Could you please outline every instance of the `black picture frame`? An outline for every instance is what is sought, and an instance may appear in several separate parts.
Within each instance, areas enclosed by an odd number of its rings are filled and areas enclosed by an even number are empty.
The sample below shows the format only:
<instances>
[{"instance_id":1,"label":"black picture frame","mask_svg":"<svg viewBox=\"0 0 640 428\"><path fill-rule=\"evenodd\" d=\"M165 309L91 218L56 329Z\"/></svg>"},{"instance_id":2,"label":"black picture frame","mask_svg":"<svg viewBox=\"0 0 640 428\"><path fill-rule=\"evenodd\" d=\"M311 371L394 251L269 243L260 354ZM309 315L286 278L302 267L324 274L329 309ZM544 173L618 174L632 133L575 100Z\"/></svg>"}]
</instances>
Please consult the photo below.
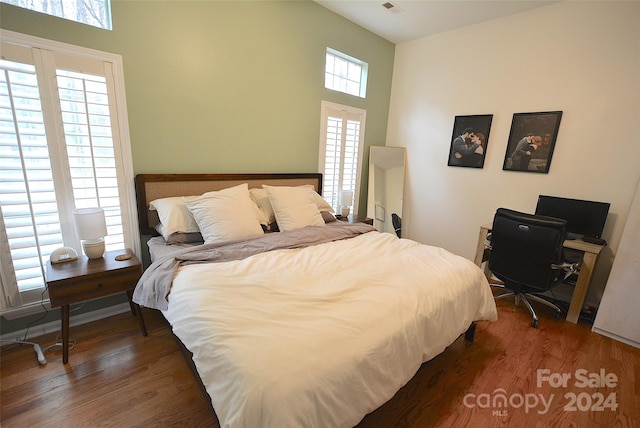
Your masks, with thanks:
<instances>
[{"instance_id":1,"label":"black picture frame","mask_svg":"<svg viewBox=\"0 0 640 428\"><path fill-rule=\"evenodd\" d=\"M482 115L477 115L455 116L448 161L448 166L476 168L483 168L488 146L489 136L493 115L491 114L484 114ZM468 133L467 130L473 130L472 134Z\"/></svg>"},{"instance_id":2,"label":"black picture frame","mask_svg":"<svg viewBox=\"0 0 640 428\"><path fill-rule=\"evenodd\" d=\"M550 111L548 112L514 113L507 147L503 164L503 170L539 173L549 173L550 166L563 111Z\"/></svg>"}]
</instances>

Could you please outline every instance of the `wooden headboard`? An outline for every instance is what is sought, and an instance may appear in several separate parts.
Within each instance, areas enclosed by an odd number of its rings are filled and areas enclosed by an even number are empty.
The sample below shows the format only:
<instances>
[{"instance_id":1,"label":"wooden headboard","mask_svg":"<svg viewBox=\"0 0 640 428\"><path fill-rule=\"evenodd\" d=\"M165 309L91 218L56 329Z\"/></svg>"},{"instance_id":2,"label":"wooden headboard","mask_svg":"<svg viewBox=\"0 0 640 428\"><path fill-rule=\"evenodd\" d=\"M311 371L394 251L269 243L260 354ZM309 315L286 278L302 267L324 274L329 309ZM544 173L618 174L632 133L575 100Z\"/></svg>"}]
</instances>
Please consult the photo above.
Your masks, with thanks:
<instances>
[{"instance_id":1,"label":"wooden headboard","mask_svg":"<svg viewBox=\"0 0 640 428\"><path fill-rule=\"evenodd\" d=\"M312 184L318 193L322 194L322 173L279 173L275 174L263 173L249 173L247 174L138 174L135 178L135 186L140 233L144 235L158 235L154 228L159 221L156 212L148 210L149 202L159 198L182 196L200 195L206 192L219 190L244 183L248 183L249 188L258 188L265 184L275 186L295 186Z\"/></svg>"}]
</instances>

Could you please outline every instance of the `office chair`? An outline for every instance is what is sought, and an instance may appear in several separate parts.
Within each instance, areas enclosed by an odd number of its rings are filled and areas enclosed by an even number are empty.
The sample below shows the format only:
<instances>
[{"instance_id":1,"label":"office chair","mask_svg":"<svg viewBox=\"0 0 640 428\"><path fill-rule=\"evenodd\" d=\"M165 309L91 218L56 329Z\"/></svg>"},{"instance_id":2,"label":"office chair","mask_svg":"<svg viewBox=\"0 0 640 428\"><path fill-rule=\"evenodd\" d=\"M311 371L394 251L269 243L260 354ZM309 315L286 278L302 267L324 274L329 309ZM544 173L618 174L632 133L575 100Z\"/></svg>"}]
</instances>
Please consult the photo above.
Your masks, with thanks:
<instances>
[{"instance_id":1,"label":"office chair","mask_svg":"<svg viewBox=\"0 0 640 428\"><path fill-rule=\"evenodd\" d=\"M392 223L396 234L400 239L401 237L401 219L396 213L392 213L391 215L392 219Z\"/></svg>"},{"instance_id":2,"label":"office chair","mask_svg":"<svg viewBox=\"0 0 640 428\"><path fill-rule=\"evenodd\" d=\"M563 261L563 244L565 237L566 220L523 213L503 208L499 208L495 215L491 235L489 263L489 270L504 284L492 284L492 286L509 290L509 292L495 297L495 300L515 296L516 305L521 299L532 314L531 327L538 327L538 317L528 299L547 305L556 311L554 315L558 318L561 312L559 307L535 293L545 292L576 271L578 263L568 264Z\"/></svg>"}]
</instances>

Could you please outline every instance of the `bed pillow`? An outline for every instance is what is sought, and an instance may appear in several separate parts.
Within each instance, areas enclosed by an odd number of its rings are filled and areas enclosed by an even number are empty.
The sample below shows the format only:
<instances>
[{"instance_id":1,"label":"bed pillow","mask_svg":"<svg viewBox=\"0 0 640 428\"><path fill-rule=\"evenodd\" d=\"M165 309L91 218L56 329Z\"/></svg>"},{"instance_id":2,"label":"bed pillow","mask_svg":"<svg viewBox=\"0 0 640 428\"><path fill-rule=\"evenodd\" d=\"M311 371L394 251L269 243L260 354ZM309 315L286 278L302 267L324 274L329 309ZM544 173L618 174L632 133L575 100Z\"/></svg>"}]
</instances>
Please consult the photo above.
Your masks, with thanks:
<instances>
[{"instance_id":1,"label":"bed pillow","mask_svg":"<svg viewBox=\"0 0 640 428\"><path fill-rule=\"evenodd\" d=\"M252 200L258 208L259 216L259 220L262 225L265 226L266 230L271 230L271 225L275 223L275 216L267 193L265 189L259 188L250 188L249 191Z\"/></svg>"},{"instance_id":2,"label":"bed pillow","mask_svg":"<svg viewBox=\"0 0 640 428\"><path fill-rule=\"evenodd\" d=\"M325 224L324 220L317 206L313 195L314 191L310 191L309 188L300 187L272 186L265 185L261 186L266 190L280 231L285 231L297 229L309 226L321 226Z\"/></svg>"},{"instance_id":3,"label":"bed pillow","mask_svg":"<svg viewBox=\"0 0 640 428\"><path fill-rule=\"evenodd\" d=\"M154 228L165 240L166 244L203 244L203 238L200 232L190 232L188 233L176 232L164 238L163 228L162 223L158 223Z\"/></svg>"},{"instance_id":4,"label":"bed pillow","mask_svg":"<svg viewBox=\"0 0 640 428\"><path fill-rule=\"evenodd\" d=\"M320 195L315 191L313 186L311 185L306 185L301 187L306 187L310 189L311 190L314 197L314 200L320 212L328 212L333 213L335 212L332 206Z\"/></svg>"},{"instance_id":5,"label":"bed pillow","mask_svg":"<svg viewBox=\"0 0 640 428\"><path fill-rule=\"evenodd\" d=\"M321 214L325 223L328 223L337 221L336 217L331 212L325 211L320 211Z\"/></svg>"},{"instance_id":6,"label":"bed pillow","mask_svg":"<svg viewBox=\"0 0 640 428\"><path fill-rule=\"evenodd\" d=\"M181 233L177 232L171 235L170 235L168 239L166 240L168 244L202 244L204 241L202 234L200 232L186 233Z\"/></svg>"},{"instance_id":7,"label":"bed pillow","mask_svg":"<svg viewBox=\"0 0 640 428\"><path fill-rule=\"evenodd\" d=\"M157 211L161 226L155 229L168 241L170 236L175 233L189 233L200 232L197 223L187 207L182 197L172 197L162 198L154 200L149 203L149 209ZM195 196L183 197L189 199L197 198Z\"/></svg>"},{"instance_id":8,"label":"bed pillow","mask_svg":"<svg viewBox=\"0 0 640 428\"><path fill-rule=\"evenodd\" d=\"M266 226L271 230L276 222L275 214L266 190L263 188L253 188L249 190L252 199L258 207L260 212L260 223ZM334 209L315 191L313 185L302 185L297 187L305 188L310 190L313 196L319 211L322 213L326 212L333 213ZM271 186L274 187L281 187L279 186Z\"/></svg>"},{"instance_id":9,"label":"bed pillow","mask_svg":"<svg viewBox=\"0 0 640 428\"><path fill-rule=\"evenodd\" d=\"M264 234L258 218L257 208L250 197L247 182L240 185L218 191L208 192L197 198L185 201L199 228L205 243L210 243L247 238Z\"/></svg>"}]
</instances>

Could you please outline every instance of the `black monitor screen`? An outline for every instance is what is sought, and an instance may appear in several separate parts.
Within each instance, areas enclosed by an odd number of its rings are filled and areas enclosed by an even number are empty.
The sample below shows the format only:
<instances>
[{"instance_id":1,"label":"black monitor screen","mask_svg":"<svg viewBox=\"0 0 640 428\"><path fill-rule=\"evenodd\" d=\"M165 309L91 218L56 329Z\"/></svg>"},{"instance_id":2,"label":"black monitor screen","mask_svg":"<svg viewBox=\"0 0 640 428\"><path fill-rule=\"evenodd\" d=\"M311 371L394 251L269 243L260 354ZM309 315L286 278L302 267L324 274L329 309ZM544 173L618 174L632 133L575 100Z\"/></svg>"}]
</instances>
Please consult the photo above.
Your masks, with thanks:
<instances>
[{"instance_id":1,"label":"black monitor screen","mask_svg":"<svg viewBox=\"0 0 640 428\"><path fill-rule=\"evenodd\" d=\"M535 214L564 219L568 222L566 228L569 237L574 238L585 236L601 238L610 205L609 203L573 199L550 196L540 195L537 204Z\"/></svg>"}]
</instances>

